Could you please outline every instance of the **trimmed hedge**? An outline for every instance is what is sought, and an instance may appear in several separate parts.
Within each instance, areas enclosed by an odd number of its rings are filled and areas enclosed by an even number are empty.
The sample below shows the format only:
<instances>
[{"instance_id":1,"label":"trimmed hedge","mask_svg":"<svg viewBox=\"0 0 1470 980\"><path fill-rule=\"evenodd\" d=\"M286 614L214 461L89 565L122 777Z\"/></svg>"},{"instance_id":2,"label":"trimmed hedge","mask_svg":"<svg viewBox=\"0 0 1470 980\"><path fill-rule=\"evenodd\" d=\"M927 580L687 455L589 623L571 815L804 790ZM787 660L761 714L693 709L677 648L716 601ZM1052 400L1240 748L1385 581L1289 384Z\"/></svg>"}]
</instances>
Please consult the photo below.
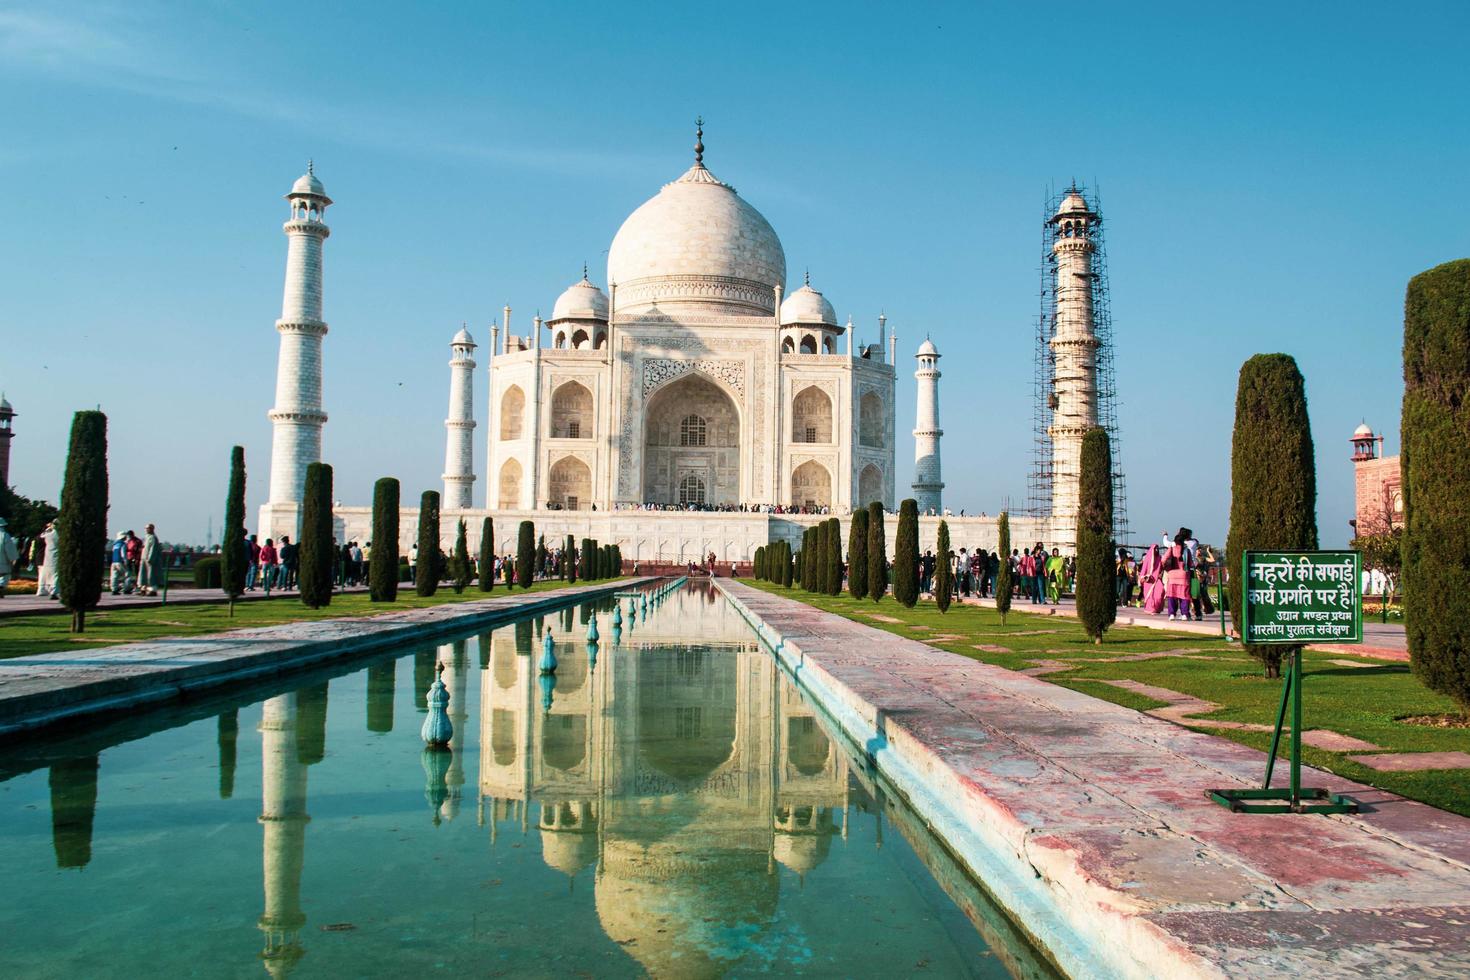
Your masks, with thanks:
<instances>
[{"instance_id":1,"label":"trimmed hedge","mask_svg":"<svg viewBox=\"0 0 1470 980\"><path fill-rule=\"evenodd\" d=\"M934 584L934 592L936 603L941 613L945 613L950 606L954 587L953 574L950 562L951 544L947 521L941 519L937 533L936 560Z\"/></svg>"},{"instance_id":2,"label":"trimmed hedge","mask_svg":"<svg viewBox=\"0 0 1470 980\"><path fill-rule=\"evenodd\" d=\"M863 598L867 593L868 557L867 559L868 515L866 508L858 508L851 516L849 532L848 553L848 591L853 598Z\"/></svg>"},{"instance_id":3,"label":"trimmed hedge","mask_svg":"<svg viewBox=\"0 0 1470 980\"><path fill-rule=\"evenodd\" d=\"M222 562L220 556L201 558L195 562L192 571L194 586L199 589L216 589L221 588L222 576Z\"/></svg>"},{"instance_id":4,"label":"trimmed hedge","mask_svg":"<svg viewBox=\"0 0 1470 980\"><path fill-rule=\"evenodd\" d=\"M1470 301L1470 260L1457 260L1421 273L1411 280L1406 291L1404 337L1404 389L1401 429L1401 464L1405 526L1401 545L1405 620L1412 673L1428 687L1455 700L1463 713L1470 716L1470 451Z\"/></svg>"},{"instance_id":5,"label":"trimmed hedge","mask_svg":"<svg viewBox=\"0 0 1470 980\"><path fill-rule=\"evenodd\" d=\"M1227 547L1227 568L1239 569L1246 550L1312 550L1318 548L1315 459L1303 378L1293 358L1283 353L1257 355L1246 361L1240 370L1232 445L1231 508ZM1263 663L1267 677L1279 677L1282 660L1300 647L1247 644L1244 649ZM1237 574L1229 578L1230 611L1238 634L1241 630L1241 577Z\"/></svg>"},{"instance_id":6,"label":"trimmed hedge","mask_svg":"<svg viewBox=\"0 0 1470 980\"><path fill-rule=\"evenodd\" d=\"M307 466L301 514L301 536L298 553L299 557L298 584L301 601L309 608L322 608L330 604L333 585L333 571L337 553L333 538L332 499L333 471L328 464L312 463Z\"/></svg>"},{"instance_id":7,"label":"trimmed hedge","mask_svg":"<svg viewBox=\"0 0 1470 980\"><path fill-rule=\"evenodd\" d=\"M534 577L534 564L536 557L534 522L526 520L519 524L516 558L515 562L517 583L524 589L530 588Z\"/></svg>"},{"instance_id":8,"label":"trimmed hedge","mask_svg":"<svg viewBox=\"0 0 1470 980\"><path fill-rule=\"evenodd\" d=\"M888 574L886 552L886 539L885 516L881 502L875 501L868 505L868 542L867 546L868 564L867 583L869 595L875 603L880 601L887 591L888 583Z\"/></svg>"},{"instance_id":9,"label":"trimmed hedge","mask_svg":"<svg viewBox=\"0 0 1470 980\"><path fill-rule=\"evenodd\" d=\"M995 585L995 605L1004 626L1011 606L1013 586L1012 571L1010 560L1011 538L1008 512L1003 511L998 518L998 551L999 565Z\"/></svg>"},{"instance_id":10,"label":"trimmed hedge","mask_svg":"<svg viewBox=\"0 0 1470 980\"><path fill-rule=\"evenodd\" d=\"M439 580L439 560L441 533L440 522L440 494L433 490L422 493L419 515L417 542L418 552L415 567L415 591L419 597L432 597L437 591Z\"/></svg>"},{"instance_id":11,"label":"trimmed hedge","mask_svg":"<svg viewBox=\"0 0 1470 980\"><path fill-rule=\"evenodd\" d=\"M399 578L399 553L400 481L390 477L384 477L375 482L373 501L372 548L368 571L370 602L395 602Z\"/></svg>"},{"instance_id":12,"label":"trimmed hedge","mask_svg":"<svg viewBox=\"0 0 1470 980\"><path fill-rule=\"evenodd\" d=\"M895 545L893 576L893 587L894 597L905 606L911 608L916 604L919 593L918 570L918 513L916 500L909 498L901 501Z\"/></svg>"},{"instance_id":13,"label":"trimmed hedge","mask_svg":"<svg viewBox=\"0 0 1470 980\"><path fill-rule=\"evenodd\" d=\"M1117 598L1116 553L1112 537L1113 511L1110 440L1105 429L1096 427L1083 434L1080 461L1076 569L1076 604L1078 617L1088 635L1099 645L1106 630L1115 622Z\"/></svg>"},{"instance_id":14,"label":"trimmed hedge","mask_svg":"<svg viewBox=\"0 0 1470 980\"><path fill-rule=\"evenodd\" d=\"M482 525L478 570L478 587L481 592L486 593L493 591L496 577L494 568L495 556L493 519L487 516L483 518Z\"/></svg>"},{"instance_id":15,"label":"trimmed hedge","mask_svg":"<svg viewBox=\"0 0 1470 980\"><path fill-rule=\"evenodd\" d=\"M220 587L228 599L232 616L234 600L245 592L248 559L245 554L245 506L246 476L243 446L236 446L232 448L221 550L222 563Z\"/></svg>"}]
</instances>

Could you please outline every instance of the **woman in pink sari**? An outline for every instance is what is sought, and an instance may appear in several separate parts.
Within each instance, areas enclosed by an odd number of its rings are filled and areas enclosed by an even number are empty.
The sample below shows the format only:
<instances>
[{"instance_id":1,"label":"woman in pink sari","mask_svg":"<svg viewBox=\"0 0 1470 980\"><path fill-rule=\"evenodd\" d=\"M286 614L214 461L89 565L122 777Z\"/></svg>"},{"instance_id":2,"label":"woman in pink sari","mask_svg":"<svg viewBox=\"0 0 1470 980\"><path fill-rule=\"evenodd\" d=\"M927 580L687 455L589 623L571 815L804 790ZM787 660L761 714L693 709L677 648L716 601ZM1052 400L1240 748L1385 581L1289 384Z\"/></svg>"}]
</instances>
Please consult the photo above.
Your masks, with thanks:
<instances>
[{"instance_id":1,"label":"woman in pink sari","mask_svg":"<svg viewBox=\"0 0 1470 980\"><path fill-rule=\"evenodd\" d=\"M1165 586L1163 581L1162 562L1159 546L1155 544L1148 549L1140 566L1139 575L1144 609L1151 614L1158 614L1163 610L1165 603Z\"/></svg>"}]
</instances>

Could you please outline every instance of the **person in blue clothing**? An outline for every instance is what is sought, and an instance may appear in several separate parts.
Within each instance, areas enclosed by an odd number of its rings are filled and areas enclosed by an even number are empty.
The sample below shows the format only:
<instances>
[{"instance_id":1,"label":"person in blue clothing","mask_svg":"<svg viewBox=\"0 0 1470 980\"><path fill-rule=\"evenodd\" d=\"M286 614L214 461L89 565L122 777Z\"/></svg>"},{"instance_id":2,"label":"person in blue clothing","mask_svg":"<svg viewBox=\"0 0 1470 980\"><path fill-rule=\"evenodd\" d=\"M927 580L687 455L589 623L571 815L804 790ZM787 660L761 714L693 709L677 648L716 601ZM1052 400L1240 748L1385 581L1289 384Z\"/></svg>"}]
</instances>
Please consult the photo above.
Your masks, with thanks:
<instances>
[{"instance_id":1,"label":"person in blue clothing","mask_svg":"<svg viewBox=\"0 0 1470 980\"><path fill-rule=\"evenodd\" d=\"M118 533L110 548L110 590L112 595L129 594L134 590L128 563L127 531Z\"/></svg>"}]
</instances>

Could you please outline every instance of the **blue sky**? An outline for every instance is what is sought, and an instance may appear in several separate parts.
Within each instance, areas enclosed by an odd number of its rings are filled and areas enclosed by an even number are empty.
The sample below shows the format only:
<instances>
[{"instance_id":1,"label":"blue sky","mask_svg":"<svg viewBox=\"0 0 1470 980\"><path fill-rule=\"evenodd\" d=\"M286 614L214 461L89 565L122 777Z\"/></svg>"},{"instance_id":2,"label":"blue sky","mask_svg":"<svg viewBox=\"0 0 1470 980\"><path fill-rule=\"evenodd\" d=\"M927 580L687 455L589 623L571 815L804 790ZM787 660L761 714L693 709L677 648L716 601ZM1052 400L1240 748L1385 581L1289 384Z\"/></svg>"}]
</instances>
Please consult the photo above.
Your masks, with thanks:
<instances>
[{"instance_id":1,"label":"blue sky","mask_svg":"<svg viewBox=\"0 0 1470 980\"><path fill-rule=\"evenodd\" d=\"M11 479L23 493L56 499L71 412L101 404L111 418L113 523L198 541L222 510L229 446L246 446L252 512L265 496L285 239L283 194L311 156L333 199L326 277L326 448L343 502L366 503L376 476L399 475L408 495L441 485L449 339L463 320L486 342L489 322L509 302L520 330L589 264L598 271L621 219L688 165L694 116L706 117L706 163L766 215L782 237L793 277L804 269L868 341L884 308L900 336L899 487L912 479L913 349L927 332L941 349L946 505L995 513L1004 498L1023 500L1031 451L1030 386L1042 203L1048 188L1076 178L1100 186L1107 225L1124 459L1135 539L1186 523L1204 539L1223 540L1228 510L1230 432L1237 368L1252 353L1283 350L1296 356L1306 376L1319 463L1319 521L1325 545L1345 542L1353 503L1347 436L1364 417L1397 449L1403 286L1414 273L1470 252L1460 199L1470 163L1464 101L1470 4L1243 4L1196 13L1182 6L1071 4L601 4L134 3L0 4L0 171L9 190L0 201L0 383L18 410Z\"/></svg>"}]
</instances>

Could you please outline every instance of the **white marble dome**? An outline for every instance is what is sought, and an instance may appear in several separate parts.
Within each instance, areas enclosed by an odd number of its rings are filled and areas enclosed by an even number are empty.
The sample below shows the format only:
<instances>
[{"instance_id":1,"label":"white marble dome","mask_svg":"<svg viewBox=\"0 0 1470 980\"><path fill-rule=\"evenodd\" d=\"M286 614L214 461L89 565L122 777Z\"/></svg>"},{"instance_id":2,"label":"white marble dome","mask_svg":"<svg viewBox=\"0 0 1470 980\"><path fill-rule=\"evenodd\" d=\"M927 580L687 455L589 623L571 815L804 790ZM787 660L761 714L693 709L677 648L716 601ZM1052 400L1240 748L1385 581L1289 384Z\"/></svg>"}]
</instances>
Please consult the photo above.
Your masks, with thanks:
<instances>
[{"instance_id":1,"label":"white marble dome","mask_svg":"<svg viewBox=\"0 0 1470 980\"><path fill-rule=\"evenodd\" d=\"M1058 210L1057 215L1089 211L1088 205L1084 197L1078 192L1074 190L1065 196Z\"/></svg>"},{"instance_id":2,"label":"white marble dome","mask_svg":"<svg viewBox=\"0 0 1470 980\"><path fill-rule=\"evenodd\" d=\"M1370 437L1374 435L1372 428L1364 422L1357 427L1353 434L1354 438Z\"/></svg>"},{"instance_id":3,"label":"white marble dome","mask_svg":"<svg viewBox=\"0 0 1470 980\"><path fill-rule=\"evenodd\" d=\"M821 292L805 284L787 297L781 304L779 322L783 325L822 325L836 327L837 322L834 308Z\"/></svg>"},{"instance_id":4,"label":"white marble dome","mask_svg":"<svg viewBox=\"0 0 1470 980\"><path fill-rule=\"evenodd\" d=\"M456 334L451 342L452 346L468 346L472 347L477 346L466 327L462 327L460 331Z\"/></svg>"},{"instance_id":5,"label":"white marble dome","mask_svg":"<svg viewBox=\"0 0 1470 980\"><path fill-rule=\"evenodd\" d=\"M924 342L918 347L917 356L929 356L938 357L939 353L937 349L930 339L926 338Z\"/></svg>"},{"instance_id":6,"label":"white marble dome","mask_svg":"<svg viewBox=\"0 0 1470 980\"><path fill-rule=\"evenodd\" d=\"M630 310L657 305L661 311L696 306L700 312L769 315L774 311L774 287L785 285L786 267L784 250L772 226L730 186L718 180L699 162L637 209L625 221L613 240L608 261L608 282L614 286L617 310Z\"/></svg>"},{"instance_id":7,"label":"white marble dome","mask_svg":"<svg viewBox=\"0 0 1470 980\"><path fill-rule=\"evenodd\" d=\"M603 290L591 282L584 271L583 278L566 289L556 300L549 323L554 323L564 320L588 320L607 321L609 317L609 300Z\"/></svg>"},{"instance_id":8,"label":"white marble dome","mask_svg":"<svg viewBox=\"0 0 1470 980\"><path fill-rule=\"evenodd\" d=\"M292 196L308 195L325 198L326 194L322 181L310 170L295 181L290 192Z\"/></svg>"}]
</instances>

